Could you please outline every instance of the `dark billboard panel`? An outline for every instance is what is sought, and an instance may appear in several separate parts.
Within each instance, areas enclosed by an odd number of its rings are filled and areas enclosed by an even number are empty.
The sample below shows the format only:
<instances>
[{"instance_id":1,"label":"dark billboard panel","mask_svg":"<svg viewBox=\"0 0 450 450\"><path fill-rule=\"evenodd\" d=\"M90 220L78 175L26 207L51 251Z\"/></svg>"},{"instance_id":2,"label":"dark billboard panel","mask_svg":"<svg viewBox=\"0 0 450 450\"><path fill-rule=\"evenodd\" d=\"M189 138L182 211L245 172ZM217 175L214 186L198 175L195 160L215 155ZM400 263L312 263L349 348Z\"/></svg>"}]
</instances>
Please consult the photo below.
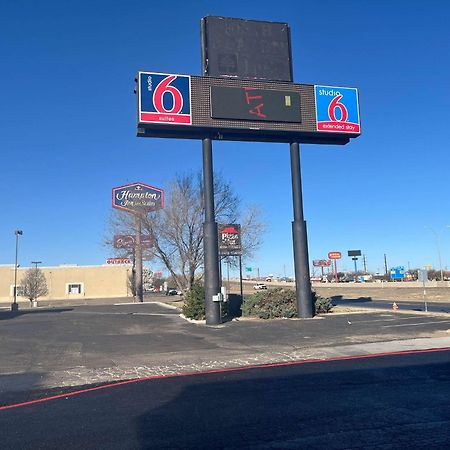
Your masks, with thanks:
<instances>
[{"instance_id":1,"label":"dark billboard panel","mask_svg":"<svg viewBox=\"0 0 450 450\"><path fill-rule=\"evenodd\" d=\"M203 59L207 62L205 75L216 77L231 77L245 79L261 79L292 82L292 62L289 25L285 23L239 19L213 16L202 18Z\"/></svg>"}]
</instances>

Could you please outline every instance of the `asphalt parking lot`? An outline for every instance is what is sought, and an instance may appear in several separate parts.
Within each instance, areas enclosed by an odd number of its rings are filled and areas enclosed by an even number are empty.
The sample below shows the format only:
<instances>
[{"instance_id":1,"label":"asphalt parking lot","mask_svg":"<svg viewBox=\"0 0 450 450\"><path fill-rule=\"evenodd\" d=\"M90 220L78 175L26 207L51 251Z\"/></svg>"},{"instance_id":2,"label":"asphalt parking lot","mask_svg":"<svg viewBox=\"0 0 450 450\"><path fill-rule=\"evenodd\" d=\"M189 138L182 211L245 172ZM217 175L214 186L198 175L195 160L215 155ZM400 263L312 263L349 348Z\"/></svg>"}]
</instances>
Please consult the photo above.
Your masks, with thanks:
<instances>
[{"instance_id":1,"label":"asphalt parking lot","mask_svg":"<svg viewBox=\"0 0 450 450\"><path fill-rule=\"evenodd\" d=\"M175 308L158 302L98 305L49 308L22 309L15 315L8 311L0 311L0 359L2 363L0 371L0 396L4 397L24 390L83 385L157 375L195 372L220 368L288 361L326 359L351 355L378 354L402 350L450 347L450 315L446 313L437 314L429 313L384 311L357 313L331 314L305 320L276 320L268 321L239 319L213 327L186 321Z\"/></svg>"},{"instance_id":2,"label":"asphalt parking lot","mask_svg":"<svg viewBox=\"0 0 450 450\"><path fill-rule=\"evenodd\" d=\"M330 361L315 361L218 370L184 376L151 377L57 392L41 392L39 397L13 402L0 408L0 441L3 449L79 449L83 448L132 449L300 449L348 450L353 449L439 449L450 448L450 409L448 401L450 393L450 350L438 349L406 352L379 356L337 358Z\"/></svg>"}]
</instances>

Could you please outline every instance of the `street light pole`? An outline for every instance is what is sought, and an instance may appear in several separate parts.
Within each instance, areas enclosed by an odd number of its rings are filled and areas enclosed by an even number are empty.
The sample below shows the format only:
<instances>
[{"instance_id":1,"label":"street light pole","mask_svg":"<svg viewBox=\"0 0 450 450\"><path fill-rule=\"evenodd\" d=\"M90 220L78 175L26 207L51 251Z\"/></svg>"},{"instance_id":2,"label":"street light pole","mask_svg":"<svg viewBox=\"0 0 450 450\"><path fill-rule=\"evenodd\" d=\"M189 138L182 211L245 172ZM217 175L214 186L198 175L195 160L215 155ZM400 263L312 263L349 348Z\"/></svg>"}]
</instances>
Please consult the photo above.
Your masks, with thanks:
<instances>
[{"instance_id":1,"label":"street light pole","mask_svg":"<svg viewBox=\"0 0 450 450\"><path fill-rule=\"evenodd\" d=\"M440 278L442 282L443 280L443 271L442 267L441 248L441 235L443 231L447 228L450 228L450 225L446 225L445 227L438 232L437 232L432 228L428 226L425 226L425 228L429 229L434 235L436 239L439 263L440 271Z\"/></svg>"},{"instance_id":2,"label":"street light pole","mask_svg":"<svg viewBox=\"0 0 450 450\"><path fill-rule=\"evenodd\" d=\"M17 229L14 233L15 233L16 238L15 257L15 265L14 286L14 300L12 304L11 305L11 311L16 311L18 310L17 297L17 278L18 258L18 236L24 234L22 230Z\"/></svg>"}]
</instances>

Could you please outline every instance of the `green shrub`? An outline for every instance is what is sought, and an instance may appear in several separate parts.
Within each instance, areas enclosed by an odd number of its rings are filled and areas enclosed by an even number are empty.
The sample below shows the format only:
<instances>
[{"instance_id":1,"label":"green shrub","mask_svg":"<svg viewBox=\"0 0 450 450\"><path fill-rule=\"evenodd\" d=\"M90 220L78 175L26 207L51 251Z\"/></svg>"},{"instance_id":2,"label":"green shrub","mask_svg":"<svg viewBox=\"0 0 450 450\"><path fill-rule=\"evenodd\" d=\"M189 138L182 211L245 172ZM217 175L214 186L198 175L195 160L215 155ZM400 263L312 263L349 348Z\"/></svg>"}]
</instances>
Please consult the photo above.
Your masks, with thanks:
<instances>
[{"instance_id":1,"label":"green shrub","mask_svg":"<svg viewBox=\"0 0 450 450\"><path fill-rule=\"evenodd\" d=\"M291 318L297 316L295 291L283 288L274 288L263 291L260 291L252 295L245 298L242 307L242 312L243 316L252 316L265 319L278 318ZM316 313L327 313L331 311L332 307L331 299L318 296L315 291L312 291L314 305Z\"/></svg>"},{"instance_id":2,"label":"green shrub","mask_svg":"<svg viewBox=\"0 0 450 450\"><path fill-rule=\"evenodd\" d=\"M289 289L275 288L274 289L262 290L250 296L245 298L242 307L243 316L256 316L265 319L277 318L284 317L288 318L296 316L295 292Z\"/></svg>"},{"instance_id":3,"label":"green shrub","mask_svg":"<svg viewBox=\"0 0 450 450\"><path fill-rule=\"evenodd\" d=\"M314 291L312 291L313 296L313 300L315 307L315 313L317 314L324 313L328 313L332 310L333 306L331 299L326 297L323 297L319 295Z\"/></svg>"},{"instance_id":4,"label":"green shrub","mask_svg":"<svg viewBox=\"0 0 450 450\"><path fill-rule=\"evenodd\" d=\"M203 284L197 281L192 287L184 296L184 303L182 309L183 314L188 318L197 320L201 320L205 319L205 292Z\"/></svg>"}]
</instances>

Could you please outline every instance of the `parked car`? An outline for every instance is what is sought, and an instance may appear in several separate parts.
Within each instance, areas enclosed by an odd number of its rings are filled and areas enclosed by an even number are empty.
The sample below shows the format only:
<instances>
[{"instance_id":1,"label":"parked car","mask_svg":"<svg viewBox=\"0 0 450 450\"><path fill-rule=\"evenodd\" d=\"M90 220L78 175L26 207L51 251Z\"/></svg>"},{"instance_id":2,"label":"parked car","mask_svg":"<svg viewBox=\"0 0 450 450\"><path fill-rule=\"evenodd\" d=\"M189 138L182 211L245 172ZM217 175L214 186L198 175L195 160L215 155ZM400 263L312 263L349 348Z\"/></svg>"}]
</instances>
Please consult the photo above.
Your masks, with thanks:
<instances>
[{"instance_id":1,"label":"parked car","mask_svg":"<svg viewBox=\"0 0 450 450\"><path fill-rule=\"evenodd\" d=\"M265 284L261 283L257 283L252 287L256 290L267 289L267 286Z\"/></svg>"}]
</instances>

